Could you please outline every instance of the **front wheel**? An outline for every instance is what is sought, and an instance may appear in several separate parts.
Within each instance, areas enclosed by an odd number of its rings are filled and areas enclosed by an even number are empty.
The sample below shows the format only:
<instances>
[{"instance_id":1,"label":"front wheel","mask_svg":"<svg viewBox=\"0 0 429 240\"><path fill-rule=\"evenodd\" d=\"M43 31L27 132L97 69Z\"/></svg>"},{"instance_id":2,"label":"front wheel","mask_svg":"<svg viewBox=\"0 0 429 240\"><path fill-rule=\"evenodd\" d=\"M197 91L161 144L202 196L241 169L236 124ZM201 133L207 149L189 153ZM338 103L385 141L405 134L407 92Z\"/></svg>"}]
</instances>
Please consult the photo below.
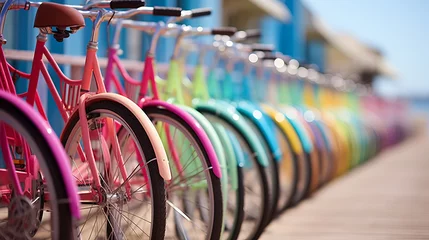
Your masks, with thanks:
<instances>
[{"instance_id":1,"label":"front wheel","mask_svg":"<svg viewBox=\"0 0 429 240\"><path fill-rule=\"evenodd\" d=\"M58 139L46 122L37 112L25 102L13 95L0 91L0 190L0 239L20 239L41 238L73 240L76 236L74 224L78 215L75 211L77 207L77 201L75 189L69 184L73 182L70 170L66 166L68 159ZM37 176L25 171L36 166L37 160L40 166L40 172ZM48 208L44 204L44 192L49 192ZM12 181L14 176L19 180L18 185ZM26 174L26 178L18 179L18 175ZM6 166L6 161L11 161L12 165ZM21 189L24 194L17 194Z\"/></svg>"},{"instance_id":2,"label":"front wheel","mask_svg":"<svg viewBox=\"0 0 429 240\"><path fill-rule=\"evenodd\" d=\"M155 106L144 106L143 110L155 125L164 143L170 162L170 168L172 172L172 180L167 186L168 202L166 238L189 239L220 239L223 226L223 204L220 178L215 175L213 162L218 160L213 158L207 153L214 151L211 144L207 145L202 143L210 141L205 133L201 129L197 130L193 127L189 120L194 118L187 119L183 118L181 114L188 114L185 112L177 113L161 107Z\"/></svg>"},{"instance_id":3,"label":"front wheel","mask_svg":"<svg viewBox=\"0 0 429 240\"><path fill-rule=\"evenodd\" d=\"M159 172L154 147L138 116L134 115L129 107L113 100L107 99L89 100L85 106L91 141L91 147L98 173L92 171L88 164L89 160L83 162L77 150L82 139L82 130L80 124L79 114L76 112L72 115L63 132L61 138L67 152L71 159L73 174L78 184L82 205L81 209L82 219L79 226L81 239L164 239L166 220L166 206L165 183ZM112 141L107 135L109 123L113 121L116 125L117 135L120 154L122 158L116 158L117 154L112 154ZM102 199L96 198L88 193L94 192L94 187L99 187ZM100 178L100 186L96 186L94 179Z\"/></svg>"}]
</instances>

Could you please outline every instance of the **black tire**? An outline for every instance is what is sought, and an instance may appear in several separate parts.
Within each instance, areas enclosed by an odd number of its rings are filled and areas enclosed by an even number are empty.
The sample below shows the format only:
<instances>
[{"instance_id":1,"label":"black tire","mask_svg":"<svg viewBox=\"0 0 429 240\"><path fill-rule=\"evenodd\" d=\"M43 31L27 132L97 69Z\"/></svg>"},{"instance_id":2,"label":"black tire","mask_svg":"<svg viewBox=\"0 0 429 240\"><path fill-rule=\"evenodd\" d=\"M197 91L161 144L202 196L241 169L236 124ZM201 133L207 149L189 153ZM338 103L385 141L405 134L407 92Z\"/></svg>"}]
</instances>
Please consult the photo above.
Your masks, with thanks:
<instances>
[{"instance_id":1,"label":"black tire","mask_svg":"<svg viewBox=\"0 0 429 240\"><path fill-rule=\"evenodd\" d=\"M236 203L237 203L234 220L232 230L228 240L234 240L238 238L240 231L244 218L244 192L243 171L242 167L238 166L237 167L237 183L238 187L236 193Z\"/></svg>"},{"instance_id":2,"label":"black tire","mask_svg":"<svg viewBox=\"0 0 429 240\"><path fill-rule=\"evenodd\" d=\"M312 179L312 171L313 171L311 163L311 154L304 150L302 155L297 155L297 160L298 177L297 186L296 190L289 207L293 207L297 205L301 201L307 197L309 190L310 192L310 187ZM293 124L291 124L300 142L302 149L304 148L301 137ZM289 136L286 135L289 142L290 142ZM299 187L302 186L302 189Z\"/></svg>"},{"instance_id":3,"label":"black tire","mask_svg":"<svg viewBox=\"0 0 429 240\"><path fill-rule=\"evenodd\" d=\"M252 233L253 233L250 239L258 239L261 235L265 227L266 222L269 220L271 207L270 209L270 189L268 185L268 180L267 171L264 166L262 166L255 158L250 158L254 160L253 164L257 166L256 169L259 175L259 180L261 183L262 192L262 196L263 202L261 206L263 208L260 222L257 227ZM224 119L216 115L209 111L205 111L204 109L196 109L203 113L204 116L210 116L210 119L217 119L214 121L217 121L233 133L241 143L245 144L245 146L254 156L258 153L246 139L245 134L238 129L234 127L233 123L230 123L228 119ZM241 232L241 228L235 231ZM246 197L244 201L246 202ZM243 172L243 176L245 175ZM245 192L244 195L245 198Z\"/></svg>"},{"instance_id":4,"label":"black tire","mask_svg":"<svg viewBox=\"0 0 429 240\"><path fill-rule=\"evenodd\" d=\"M63 200L69 199L66 183L63 178L59 165L59 161L54 160L58 156L51 150L62 146L58 142L58 146L52 146L41 136L43 136L37 124L24 113L14 103L0 97L0 113L0 121L7 115L13 119L13 123L8 123L9 126L14 127L18 126L25 132L16 131L25 138L32 151L36 156L39 162L41 170L46 180L50 194L50 198L56 200L51 202L51 212L58 217L53 220L58 225L58 229L53 231L58 232L58 239L70 240L75 239L76 230L74 225L74 221L71 214L71 210L68 202Z\"/></svg>"},{"instance_id":5,"label":"black tire","mask_svg":"<svg viewBox=\"0 0 429 240\"><path fill-rule=\"evenodd\" d=\"M268 226L271 221L276 217L277 207L280 195L280 190L279 171L278 164L271 150L268 145L268 141L260 128L249 118L245 115L243 115L249 125L254 131L254 132L259 138L261 143L266 151L268 155L269 167L265 169L267 177L269 175L268 181L270 201L269 206L269 216L265 223L265 227Z\"/></svg>"},{"instance_id":6,"label":"black tire","mask_svg":"<svg viewBox=\"0 0 429 240\"><path fill-rule=\"evenodd\" d=\"M146 132L136 116L127 108L118 102L106 99L102 99L102 100L88 101L85 106L88 120L94 119L100 115L91 113L96 110L104 110L109 111L118 115L134 134L137 142L141 147L145 161L149 159L155 159L156 157L153 147ZM153 212L152 213L152 220L151 239L158 240L164 239L166 222L166 199L165 184L163 179L159 173L159 170L156 161L151 162L146 164L150 181ZM79 115L77 111L71 116L61 136L61 141L65 147L65 145L75 125L79 123Z\"/></svg>"},{"instance_id":7,"label":"black tire","mask_svg":"<svg viewBox=\"0 0 429 240\"><path fill-rule=\"evenodd\" d=\"M276 125L277 131L280 132L282 138L283 137L285 141L284 141L290 151L292 159L290 159L292 167L292 170L294 174L292 178L291 188L288 197L287 195L283 202L281 201L282 197L279 197L279 201L277 207L277 212L275 217L282 213L291 205L293 200L293 197L296 193L298 180L299 178L298 163L298 158L297 153L293 150L289 136L285 133L287 132L282 131L276 123ZM282 192L284 191L284 187L282 185L281 181L279 181L280 187L280 191ZM277 166L280 170L281 164L281 163L277 163ZM279 178L280 180L280 175Z\"/></svg>"},{"instance_id":8,"label":"black tire","mask_svg":"<svg viewBox=\"0 0 429 240\"><path fill-rule=\"evenodd\" d=\"M230 188L231 183L228 183L228 206L226 206L226 212L233 214L233 218L230 223L227 218L230 214L224 216L224 231L222 235L222 239L231 240L237 239L240 232L240 229L244 219L244 194L243 167L237 162L233 162L230 160L226 161L227 172L229 173L229 169L233 167L229 166L233 164L235 165L237 179L236 180L237 188ZM238 157L234 148L239 147L237 144L225 130L223 127L219 128L222 125L214 123L213 126L218 134L222 143L225 141L224 149L231 147L231 149L223 151L229 152L236 156L232 157L237 160L237 156ZM228 181L233 181L229 175L228 177ZM229 201L232 197L234 200Z\"/></svg>"},{"instance_id":9,"label":"black tire","mask_svg":"<svg viewBox=\"0 0 429 240\"><path fill-rule=\"evenodd\" d=\"M164 108L156 107L150 107L144 107L143 109L149 118L149 119L154 120L156 115L161 115L165 118L169 118L171 122L173 122L178 125L174 127L179 127L183 130L187 132L192 139L189 140L195 142L203 155L203 157L207 166L211 166L211 162L203 144L202 143L199 135L194 131L189 123L188 123L178 115ZM214 199L213 200L213 221L211 234L206 239L220 239L223 226L223 205L221 183L220 179L214 173L212 169L209 172L212 190Z\"/></svg>"}]
</instances>

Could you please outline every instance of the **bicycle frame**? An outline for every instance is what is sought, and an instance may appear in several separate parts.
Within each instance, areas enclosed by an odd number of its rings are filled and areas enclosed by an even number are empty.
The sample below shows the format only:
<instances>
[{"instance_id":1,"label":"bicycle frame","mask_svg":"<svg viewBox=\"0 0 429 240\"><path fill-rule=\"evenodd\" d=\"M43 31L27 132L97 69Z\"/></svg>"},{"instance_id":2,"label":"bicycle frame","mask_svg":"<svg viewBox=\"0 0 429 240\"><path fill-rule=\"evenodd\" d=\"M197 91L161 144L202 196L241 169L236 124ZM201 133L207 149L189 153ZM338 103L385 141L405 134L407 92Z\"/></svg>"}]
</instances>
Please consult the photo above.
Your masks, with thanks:
<instances>
[{"instance_id":1,"label":"bicycle frame","mask_svg":"<svg viewBox=\"0 0 429 240\"><path fill-rule=\"evenodd\" d=\"M143 72L141 81L136 80L131 77L121 63L117 53L119 45L114 44L109 48L108 55L108 63L106 68L105 79L107 89L110 90L110 82L112 80L119 94L126 96L135 102L144 110L145 107L156 106L166 108L179 116L187 122L190 123L194 130L206 136L200 125L194 118L181 108L170 103L161 100L157 87L154 63L154 58L152 54L147 54L145 59ZM177 168L181 170L181 164L167 125L165 127L168 147L171 148L173 160ZM220 167L216 155L215 151L210 151L209 153L214 174L219 178L222 176ZM120 75L125 79L125 87L122 86L119 79L114 72L114 66L118 69ZM208 138L207 137L203 142L203 146L212 146ZM149 98L148 93L149 85L150 85L153 96ZM162 29L158 26L157 32L159 35ZM140 88L138 95L135 92L136 88ZM152 49L155 49L156 42L152 45Z\"/></svg>"},{"instance_id":2,"label":"bicycle frame","mask_svg":"<svg viewBox=\"0 0 429 240\"><path fill-rule=\"evenodd\" d=\"M15 146L13 143L15 138L7 137L7 131L9 130L6 125L0 122L0 140L1 144L0 148L2 153L6 168L4 169L0 169L0 179L7 181L5 182L1 181L0 185L5 185L9 178L15 190L17 188L17 195L24 195L24 193L31 193L31 181L35 175L36 176L39 169L36 165L34 161L34 156L30 156L30 151L28 146L25 142L23 147L22 145L24 158L29 159L30 165L23 171L17 171L14 163L14 159L10 151L11 149L10 145ZM9 204L9 200L11 199L11 194L10 189L0 189L0 194L1 198L0 200ZM24 181L24 186L22 190L20 183ZM18 142L22 138L18 135Z\"/></svg>"}]
</instances>

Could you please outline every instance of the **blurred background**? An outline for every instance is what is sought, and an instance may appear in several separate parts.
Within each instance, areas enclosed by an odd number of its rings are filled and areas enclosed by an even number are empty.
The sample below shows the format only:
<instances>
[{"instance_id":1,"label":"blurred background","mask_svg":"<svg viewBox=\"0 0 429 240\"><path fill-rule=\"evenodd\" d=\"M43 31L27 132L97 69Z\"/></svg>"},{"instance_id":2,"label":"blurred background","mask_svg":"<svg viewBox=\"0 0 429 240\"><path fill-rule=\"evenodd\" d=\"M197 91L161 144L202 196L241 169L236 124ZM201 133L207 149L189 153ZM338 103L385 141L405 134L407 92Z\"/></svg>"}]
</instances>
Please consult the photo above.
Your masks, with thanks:
<instances>
[{"instance_id":1,"label":"blurred background","mask_svg":"<svg viewBox=\"0 0 429 240\"><path fill-rule=\"evenodd\" d=\"M300 61L317 65L321 72L340 74L344 78L361 82L372 88L378 94L391 98L404 98L409 100L415 110L429 118L429 83L425 76L428 66L426 59L429 54L429 34L428 30L429 20L429 1L425 0L295 0L147 0L147 6L177 6L187 9L202 7L210 7L213 11L211 16L188 20L185 23L195 26L211 27L218 26L234 26L240 30L251 29L261 29L262 36L254 41L275 45L276 50ZM29 14L23 11L9 12L5 35L8 40L6 48L24 50L34 49L37 32L33 27L35 10ZM121 39L122 58L141 61L148 46L150 37L140 32L124 28ZM91 33L91 28L85 28L61 44L52 40L48 41L49 49L54 53L76 56L84 56L86 45ZM172 39L163 39L158 46L157 57L160 62L166 61L172 53ZM106 56L107 39L112 37L113 33L108 27L101 27L100 37L99 56ZM80 78L80 66L65 64L61 68L73 77ZM30 63L23 61L22 56L8 56L17 60L13 65L25 70L30 68ZM140 16L136 19L151 21L160 21L160 17ZM83 4L82 0L55 0L67 4ZM48 105L53 103L48 93L44 98L44 103ZM50 117L58 116L56 112L49 112ZM60 130L63 126L52 126ZM87 25L92 25L88 19Z\"/></svg>"}]
</instances>

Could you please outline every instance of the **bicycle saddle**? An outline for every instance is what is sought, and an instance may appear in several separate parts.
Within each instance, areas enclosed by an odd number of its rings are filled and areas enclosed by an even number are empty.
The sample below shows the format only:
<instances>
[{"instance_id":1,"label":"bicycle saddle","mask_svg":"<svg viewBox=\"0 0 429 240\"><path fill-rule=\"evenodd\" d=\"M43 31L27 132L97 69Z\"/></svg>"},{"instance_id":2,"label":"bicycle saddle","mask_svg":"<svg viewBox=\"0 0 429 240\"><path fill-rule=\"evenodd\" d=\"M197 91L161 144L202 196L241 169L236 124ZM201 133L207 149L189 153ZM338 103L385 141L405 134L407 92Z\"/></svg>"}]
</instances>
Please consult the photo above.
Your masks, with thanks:
<instances>
[{"instance_id":1,"label":"bicycle saddle","mask_svg":"<svg viewBox=\"0 0 429 240\"><path fill-rule=\"evenodd\" d=\"M39 7L36 13L34 25L35 28L40 28L42 32L49 34L54 34L54 36L58 41L62 41L63 38L67 38L70 33L74 33L81 28L85 26L85 22L83 17L79 11L70 7L63 5L55 3L49 2L43 2ZM56 31L51 30L54 26L58 30ZM65 29L69 27L70 31Z\"/></svg>"}]
</instances>

